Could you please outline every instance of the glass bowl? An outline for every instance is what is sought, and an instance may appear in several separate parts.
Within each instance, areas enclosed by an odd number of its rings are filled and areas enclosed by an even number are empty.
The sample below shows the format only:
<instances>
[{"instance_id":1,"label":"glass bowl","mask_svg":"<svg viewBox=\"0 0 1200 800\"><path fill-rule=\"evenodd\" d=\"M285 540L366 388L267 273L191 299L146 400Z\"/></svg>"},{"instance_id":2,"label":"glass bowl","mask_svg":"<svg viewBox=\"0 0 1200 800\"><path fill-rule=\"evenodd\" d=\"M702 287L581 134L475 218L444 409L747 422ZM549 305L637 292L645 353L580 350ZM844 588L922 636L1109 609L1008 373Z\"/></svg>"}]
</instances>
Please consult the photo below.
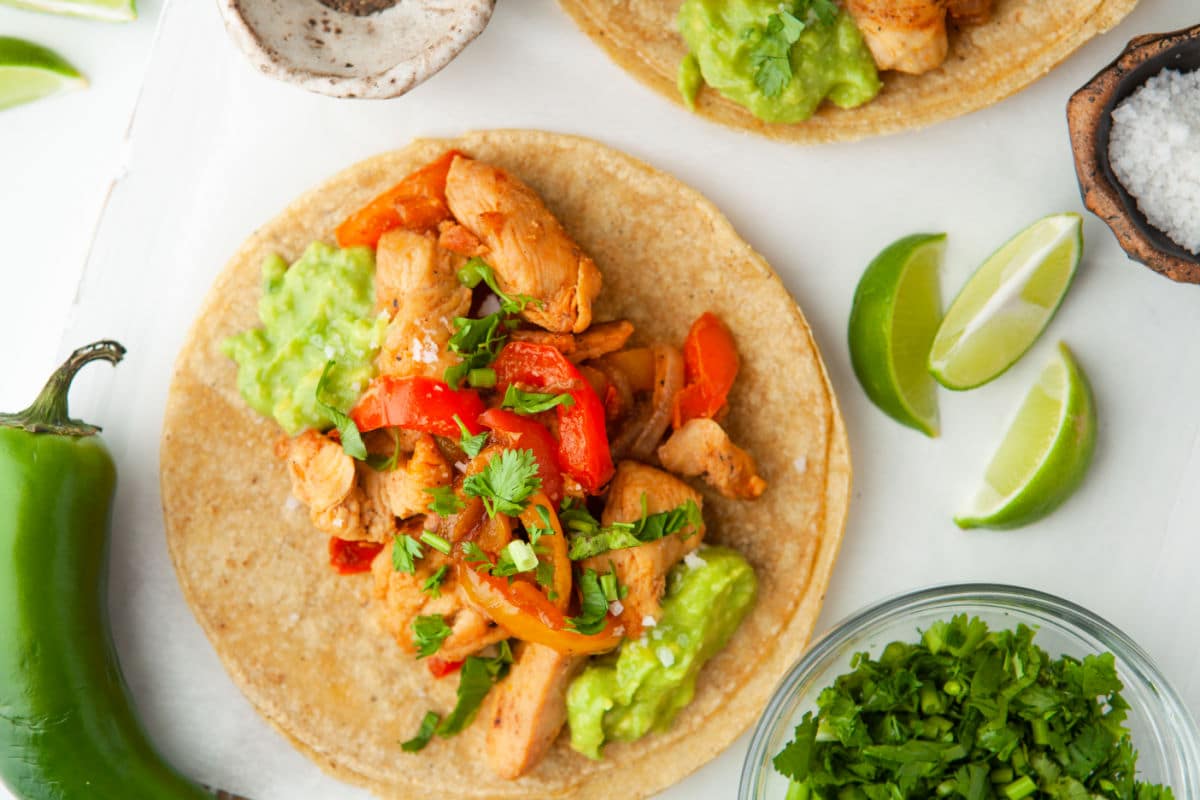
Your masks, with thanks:
<instances>
[{"instance_id":1,"label":"glass bowl","mask_svg":"<svg viewBox=\"0 0 1200 800\"><path fill-rule=\"evenodd\" d=\"M918 631L961 612L981 618L994 629L1015 628L1020 622L1037 629L1036 643L1056 658L1064 654L1079 657L1109 650L1115 655L1118 673L1125 686L1123 695L1131 707L1127 721L1138 756L1139 779L1171 786L1176 798L1200 798L1200 734L1184 704L1143 650L1118 629L1086 609L1052 595L1013 586L986 584L968 584L928 588L880 602L842 622L815 644L789 672L775 692L754 732L740 780L738 800L784 800L789 781L774 770L770 761L791 739L794 729L806 711L815 711L817 694L849 669L852 655L865 650L876 658L892 640L918 642Z\"/></svg>"}]
</instances>

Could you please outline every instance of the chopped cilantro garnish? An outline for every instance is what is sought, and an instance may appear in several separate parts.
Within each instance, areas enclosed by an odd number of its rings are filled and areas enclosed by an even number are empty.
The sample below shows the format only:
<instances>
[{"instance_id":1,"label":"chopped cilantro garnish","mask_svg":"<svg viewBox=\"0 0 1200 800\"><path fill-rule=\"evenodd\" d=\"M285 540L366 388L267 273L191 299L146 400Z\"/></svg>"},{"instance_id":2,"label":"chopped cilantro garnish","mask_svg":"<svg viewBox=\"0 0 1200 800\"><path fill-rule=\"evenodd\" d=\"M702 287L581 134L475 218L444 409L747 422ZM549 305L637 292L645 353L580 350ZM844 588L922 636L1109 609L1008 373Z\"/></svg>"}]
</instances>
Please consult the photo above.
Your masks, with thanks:
<instances>
[{"instance_id":1,"label":"chopped cilantro garnish","mask_svg":"<svg viewBox=\"0 0 1200 800\"><path fill-rule=\"evenodd\" d=\"M458 318L454 320L456 331L448 343L448 348L462 358L461 362L446 369L442 377L451 388L458 389L461 382L472 374L489 368L506 341L509 331L517 325L515 320L506 320L504 312L497 312L478 319ZM482 381L486 376L481 372L476 378Z\"/></svg>"},{"instance_id":2,"label":"chopped cilantro garnish","mask_svg":"<svg viewBox=\"0 0 1200 800\"><path fill-rule=\"evenodd\" d=\"M754 78L755 85L768 97L778 97L792 79L793 74L790 56L792 45L796 43L807 25L787 10L782 10L770 16L764 29L751 51L751 62L755 69Z\"/></svg>"},{"instance_id":3,"label":"chopped cilantro garnish","mask_svg":"<svg viewBox=\"0 0 1200 800\"><path fill-rule=\"evenodd\" d=\"M465 507L465 503L458 497L452 486L426 488L424 491L431 495L432 499L427 507L429 511L440 517L447 517L452 516L460 511Z\"/></svg>"},{"instance_id":4,"label":"chopped cilantro garnish","mask_svg":"<svg viewBox=\"0 0 1200 800\"><path fill-rule=\"evenodd\" d=\"M645 514L645 496L643 496L643 515L638 521L631 523L618 522L603 527L583 506L567 508L559 515L571 537L569 556L572 560L581 560L613 550L634 547L683 531L685 539L695 534L703 523L699 506L691 498L673 510L651 514Z\"/></svg>"},{"instance_id":5,"label":"chopped cilantro garnish","mask_svg":"<svg viewBox=\"0 0 1200 800\"><path fill-rule=\"evenodd\" d=\"M445 555L449 555L451 551L451 544L444 538L432 531L424 530L420 537L420 541Z\"/></svg>"},{"instance_id":6,"label":"chopped cilantro garnish","mask_svg":"<svg viewBox=\"0 0 1200 800\"><path fill-rule=\"evenodd\" d=\"M493 567L492 561L488 554L472 541L465 541L462 545L462 549L464 556L464 560L469 564L475 565L475 569L486 574L490 573Z\"/></svg>"},{"instance_id":7,"label":"chopped cilantro garnish","mask_svg":"<svg viewBox=\"0 0 1200 800\"><path fill-rule=\"evenodd\" d=\"M437 732L438 736L449 737L459 733L472 722L481 704L493 685L506 675L513 660L511 650L506 639L499 644L499 655L491 658L469 656L465 661L462 668L455 707L439 726Z\"/></svg>"},{"instance_id":8,"label":"chopped cilantro garnish","mask_svg":"<svg viewBox=\"0 0 1200 800\"><path fill-rule=\"evenodd\" d=\"M528 295L510 296L500 289L492 267L478 257L473 257L458 271L457 276L461 284L473 289L482 281L496 295L500 302L502 311L508 314L516 314L521 312L531 303L543 306L542 302Z\"/></svg>"},{"instance_id":9,"label":"chopped cilantro garnish","mask_svg":"<svg viewBox=\"0 0 1200 800\"><path fill-rule=\"evenodd\" d=\"M568 618L569 628L585 635L598 634L605 627L609 604L595 570L587 569L579 577L577 583L581 593L581 608L578 616Z\"/></svg>"},{"instance_id":10,"label":"chopped cilantro garnish","mask_svg":"<svg viewBox=\"0 0 1200 800\"><path fill-rule=\"evenodd\" d=\"M474 459L482 450L487 443L488 435L486 431L479 433L481 434L472 435L464 423L457 414L453 418L460 431L460 447L467 456Z\"/></svg>"},{"instance_id":11,"label":"chopped cilantro garnish","mask_svg":"<svg viewBox=\"0 0 1200 800\"><path fill-rule=\"evenodd\" d=\"M443 564L422 583L421 591L426 594L435 599L441 596L440 588L444 580L448 570L448 564Z\"/></svg>"},{"instance_id":12,"label":"chopped cilantro garnish","mask_svg":"<svg viewBox=\"0 0 1200 800\"><path fill-rule=\"evenodd\" d=\"M414 560L423 557L423 551L419 542L406 534L397 534L393 540L392 553L392 563L394 571L415 574L415 565Z\"/></svg>"},{"instance_id":13,"label":"chopped cilantro garnish","mask_svg":"<svg viewBox=\"0 0 1200 800\"><path fill-rule=\"evenodd\" d=\"M450 636L452 631L441 614L419 615L413 620L411 627L414 635L413 643L417 650L417 658L421 659L435 654L440 648L444 640Z\"/></svg>"},{"instance_id":14,"label":"chopped cilantro garnish","mask_svg":"<svg viewBox=\"0 0 1200 800\"><path fill-rule=\"evenodd\" d=\"M390 456L385 456L381 454L368 454L366 458L366 462L370 467L376 471L383 472L393 471L398 467L400 455L402 451L399 437L393 436L393 450Z\"/></svg>"},{"instance_id":15,"label":"chopped cilantro garnish","mask_svg":"<svg viewBox=\"0 0 1200 800\"><path fill-rule=\"evenodd\" d=\"M558 594L553 588L554 583L555 569L553 561L549 560L539 560L534 571L535 575L535 580L538 585L550 589L547 593L547 598L552 601L557 600Z\"/></svg>"},{"instance_id":16,"label":"chopped cilantro garnish","mask_svg":"<svg viewBox=\"0 0 1200 800\"><path fill-rule=\"evenodd\" d=\"M542 525L530 524L526 524L525 528L529 539L529 543L536 548L540 539L545 536L554 536L555 532L552 526L550 515L550 511L546 506L538 504L535 509L538 516L541 521Z\"/></svg>"},{"instance_id":17,"label":"chopped cilantro garnish","mask_svg":"<svg viewBox=\"0 0 1200 800\"><path fill-rule=\"evenodd\" d=\"M415 753L423 749L433 737L440 721L440 715L430 710L424 716L417 734L412 738L400 744L403 752Z\"/></svg>"},{"instance_id":18,"label":"chopped cilantro garnish","mask_svg":"<svg viewBox=\"0 0 1200 800\"><path fill-rule=\"evenodd\" d=\"M611 603L620 599L621 595L621 588L614 568L610 563L610 571L600 576L600 584L606 600Z\"/></svg>"},{"instance_id":19,"label":"chopped cilantro garnish","mask_svg":"<svg viewBox=\"0 0 1200 800\"><path fill-rule=\"evenodd\" d=\"M339 434L344 452L357 460L365 460L368 455L359 430L349 415L337 408L327 403L322 399L326 392L327 381L336 362L331 360L326 363L315 390L315 399L317 404L333 422Z\"/></svg>"},{"instance_id":20,"label":"chopped cilantro garnish","mask_svg":"<svg viewBox=\"0 0 1200 800\"><path fill-rule=\"evenodd\" d=\"M464 494L481 498L489 516L493 517L498 513L514 516L521 514L529 497L540 488L541 482L537 475L538 465L532 450L504 450L489 461L483 469L465 480L462 487Z\"/></svg>"},{"instance_id":21,"label":"chopped cilantro garnish","mask_svg":"<svg viewBox=\"0 0 1200 800\"><path fill-rule=\"evenodd\" d=\"M559 405L570 406L574 404L574 400L571 395L563 393L558 394L550 393L526 392L513 385L509 385L502 400L502 407L511 409L521 415L531 415L547 411Z\"/></svg>"},{"instance_id":22,"label":"chopped cilantro garnish","mask_svg":"<svg viewBox=\"0 0 1200 800\"><path fill-rule=\"evenodd\" d=\"M851 796L890 798L951 798L1015 800L1032 796L1052 800L1173 800L1171 789L1135 781L1137 759L1125 721L1127 709L1112 653L1053 659L1033 642L1035 631L1022 624L1014 630L990 631L982 620L961 615L929 627L918 644L890 643L877 660L862 652L852 658L851 669L819 694L816 714L806 713L788 745L774 758L774 768L793 782L788 796L823 800Z\"/></svg>"}]
</instances>

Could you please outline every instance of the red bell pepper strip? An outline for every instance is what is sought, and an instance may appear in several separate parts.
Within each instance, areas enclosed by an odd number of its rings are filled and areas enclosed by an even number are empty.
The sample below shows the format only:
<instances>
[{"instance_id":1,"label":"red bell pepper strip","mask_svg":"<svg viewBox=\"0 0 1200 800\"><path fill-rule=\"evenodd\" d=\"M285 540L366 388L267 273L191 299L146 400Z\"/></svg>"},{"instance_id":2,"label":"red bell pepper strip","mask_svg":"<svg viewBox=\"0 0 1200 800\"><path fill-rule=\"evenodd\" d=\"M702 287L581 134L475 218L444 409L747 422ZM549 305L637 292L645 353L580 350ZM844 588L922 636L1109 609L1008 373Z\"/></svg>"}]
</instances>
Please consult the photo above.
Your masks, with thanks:
<instances>
[{"instance_id":1,"label":"red bell pepper strip","mask_svg":"<svg viewBox=\"0 0 1200 800\"><path fill-rule=\"evenodd\" d=\"M451 216L445 197L445 186L447 174L455 156L462 154L452 149L429 164L406 177L399 183L376 197L341 223L336 230L336 238L341 247L361 246L376 247L381 236L388 231L397 228L417 230L430 230Z\"/></svg>"},{"instance_id":2,"label":"red bell pepper strip","mask_svg":"<svg viewBox=\"0 0 1200 800\"><path fill-rule=\"evenodd\" d=\"M466 661L460 660L450 661L433 656L425 660L426 665L431 675L436 678L442 678L459 670Z\"/></svg>"},{"instance_id":3,"label":"red bell pepper strip","mask_svg":"<svg viewBox=\"0 0 1200 800\"><path fill-rule=\"evenodd\" d=\"M477 420L485 407L477 392L468 389L454 390L442 381L424 376L397 377L393 376L382 376L375 379L349 415L360 431L365 432L384 427L397 427L457 440L462 434L455 420L456 415L473 435L482 430Z\"/></svg>"},{"instance_id":4,"label":"red bell pepper strip","mask_svg":"<svg viewBox=\"0 0 1200 800\"><path fill-rule=\"evenodd\" d=\"M512 449L522 449L531 450L537 463L542 490L553 504L551 509L557 509L563 498L563 483L557 455L559 446L550 432L545 426L535 420L504 409L492 408L482 414L478 419L479 423L493 432L493 437L502 446Z\"/></svg>"},{"instance_id":5,"label":"red bell pepper strip","mask_svg":"<svg viewBox=\"0 0 1200 800\"><path fill-rule=\"evenodd\" d=\"M559 425L559 467L579 482L587 492L594 494L611 478L614 470L608 441L604 406L589 383L572 363L557 349L550 345L517 341L510 342L503 348L492 366L497 375L497 388L502 392L513 383L549 391L570 394L573 404L556 406Z\"/></svg>"},{"instance_id":6,"label":"red bell pepper strip","mask_svg":"<svg viewBox=\"0 0 1200 800\"><path fill-rule=\"evenodd\" d=\"M329 548L330 564L338 573L343 575L360 573L369 571L374 559L383 548L385 544L376 542L344 540L336 537L331 537L329 541Z\"/></svg>"},{"instance_id":7,"label":"red bell pepper strip","mask_svg":"<svg viewBox=\"0 0 1200 800\"><path fill-rule=\"evenodd\" d=\"M676 430L692 418L712 418L726 405L728 394L738 374L739 361L732 335L726 325L711 312L705 312L692 325L684 344L685 388L678 393L673 411L673 424Z\"/></svg>"}]
</instances>

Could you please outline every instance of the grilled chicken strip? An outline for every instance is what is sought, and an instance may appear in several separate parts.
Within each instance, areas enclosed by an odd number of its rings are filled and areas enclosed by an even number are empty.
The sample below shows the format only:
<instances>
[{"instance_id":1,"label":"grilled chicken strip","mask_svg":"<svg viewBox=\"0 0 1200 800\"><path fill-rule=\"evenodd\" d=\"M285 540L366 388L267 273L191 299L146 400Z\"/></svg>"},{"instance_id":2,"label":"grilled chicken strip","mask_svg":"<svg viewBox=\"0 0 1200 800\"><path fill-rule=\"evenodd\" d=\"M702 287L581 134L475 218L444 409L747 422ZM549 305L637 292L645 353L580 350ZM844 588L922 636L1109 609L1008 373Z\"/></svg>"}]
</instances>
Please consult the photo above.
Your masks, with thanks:
<instances>
[{"instance_id":1,"label":"grilled chicken strip","mask_svg":"<svg viewBox=\"0 0 1200 800\"><path fill-rule=\"evenodd\" d=\"M456 272L465 259L438 246L437 236L405 230L393 230L380 237L376 255L376 309L388 312L390 319L377 363L381 374L403 376L417 375L441 378L445 369L460 360L445 347L454 332L454 319L468 314L472 297L471 290L459 283Z\"/></svg>"},{"instance_id":2,"label":"grilled chicken strip","mask_svg":"<svg viewBox=\"0 0 1200 800\"><path fill-rule=\"evenodd\" d=\"M703 524L699 530L686 529L656 541L625 549L611 551L582 561L580 565L604 575L614 567L620 584L628 588L628 594L621 602L620 620L625 627L627 636L639 636L646 616L657 620L661 615L661 599L666 587L666 576L670 569L688 553L700 546L704 532ZM623 461L617 466L601 521L605 526L617 522L635 522L644 515L674 510L690 499L699 507L703 501L701 495L681 480L661 470L633 461Z\"/></svg>"},{"instance_id":3,"label":"grilled chicken strip","mask_svg":"<svg viewBox=\"0 0 1200 800\"><path fill-rule=\"evenodd\" d=\"M880 70L893 70L913 74L919 74L938 68L944 61L948 51L945 0L845 0L845 8L851 14L864 37Z\"/></svg>"},{"instance_id":4,"label":"grilled chicken strip","mask_svg":"<svg viewBox=\"0 0 1200 800\"><path fill-rule=\"evenodd\" d=\"M509 295L528 295L541 303L530 303L521 314L527 320L553 332L582 332L591 322L591 306L601 288L601 276L594 263L571 238L531 188L501 169L465 157L456 157L449 171L446 184L447 202L456 219L482 241L488 250L484 257L495 271L499 287Z\"/></svg>"},{"instance_id":5,"label":"grilled chicken strip","mask_svg":"<svg viewBox=\"0 0 1200 800\"><path fill-rule=\"evenodd\" d=\"M734 444L721 426L711 419L699 418L688 421L656 451L664 467L674 473L690 477L701 476L722 495L736 499L752 499L762 495L767 483L757 474L757 468L753 458L749 453Z\"/></svg>"},{"instance_id":6,"label":"grilled chicken strip","mask_svg":"<svg viewBox=\"0 0 1200 800\"><path fill-rule=\"evenodd\" d=\"M486 749L489 765L499 777L512 780L522 776L540 761L557 737L567 718L566 694L570 683L587 661L586 656L564 654L544 645L533 643L524 643L518 647L510 674L489 693L490 708L483 718L490 720L486 740Z\"/></svg>"},{"instance_id":7,"label":"grilled chicken strip","mask_svg":"<svg viewBox=\"0 0 1200 800\"><path fill-rule=\"evenodd\" d=\"M446 661L457 661L509 636L507 632L493 624L487 617L468 605L457 584L448 558L432 548L426 548L426 555L414 563L415 575L394 569L390 547L385 547L372 562L376 616L379 623L395 640L402 650L411 653L416 651L412 623L421 615L441 614L453 632L442 642L436 656ZM443 565L449 566L437 597L422 591L423 583ZM424 524L407 526L412 530L399 535L419 534Z\"/></svg>"}]
</instances>

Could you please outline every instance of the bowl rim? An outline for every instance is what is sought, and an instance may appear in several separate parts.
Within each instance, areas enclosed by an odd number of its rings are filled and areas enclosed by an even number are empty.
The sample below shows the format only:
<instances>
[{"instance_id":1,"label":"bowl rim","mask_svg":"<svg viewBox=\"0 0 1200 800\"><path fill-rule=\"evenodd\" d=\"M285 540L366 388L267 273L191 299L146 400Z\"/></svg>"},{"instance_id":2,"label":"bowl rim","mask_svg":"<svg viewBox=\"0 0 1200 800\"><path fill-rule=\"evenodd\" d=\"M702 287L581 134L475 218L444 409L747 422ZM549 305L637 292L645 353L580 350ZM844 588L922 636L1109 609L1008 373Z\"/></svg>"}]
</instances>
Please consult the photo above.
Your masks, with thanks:
<instances>
[{"instance_id":1,"label":"bowl rim","mask_svg":"<svg viewBox=\"0 0 1200 800\"><path fill-rule=\"evenodd\" d=\"M1054 594L1031 588L995 582L965 582L940 584L894 594L865 606L841 619L814 642L778 683L754 729L741 771L737 796L739 800L752 800L751 790L759 773L768 741L783 717L783 698L791 697L807 674L828 655L839 648L868 624L902 613L909 613L934 604L956 601L1010 608L1016 605L1032 611L1040 611L1105 643L1117 656L1123 669L1152 687L1175 724L1173 730L1187 734L1180 746L1185 749L1188 763L1200 770L1200 731L1192 714L1178 693L1146 651L1118 627L1085 607Z\"/></svg>"},{"instance_id":2,"label":"bowl rim","mask_svg":"<svg viewBox=\"0 0 1200 800\"><path fill-rule=\"evenodd\" d=\"M1085 206L1110 228L1128 257L1176 281L1200 284L1200 255L1190 253L1147 220L1135 199L1115 175L1108 152L1113 109L1152 77L1171 67L1181 52L1191 48L1200 49L1200 23L1174 31L1141 35L1130 40L1119 54L1072 94L1067 104L1068 129L1079 188Z\"/></svg>"}]
</instances>

